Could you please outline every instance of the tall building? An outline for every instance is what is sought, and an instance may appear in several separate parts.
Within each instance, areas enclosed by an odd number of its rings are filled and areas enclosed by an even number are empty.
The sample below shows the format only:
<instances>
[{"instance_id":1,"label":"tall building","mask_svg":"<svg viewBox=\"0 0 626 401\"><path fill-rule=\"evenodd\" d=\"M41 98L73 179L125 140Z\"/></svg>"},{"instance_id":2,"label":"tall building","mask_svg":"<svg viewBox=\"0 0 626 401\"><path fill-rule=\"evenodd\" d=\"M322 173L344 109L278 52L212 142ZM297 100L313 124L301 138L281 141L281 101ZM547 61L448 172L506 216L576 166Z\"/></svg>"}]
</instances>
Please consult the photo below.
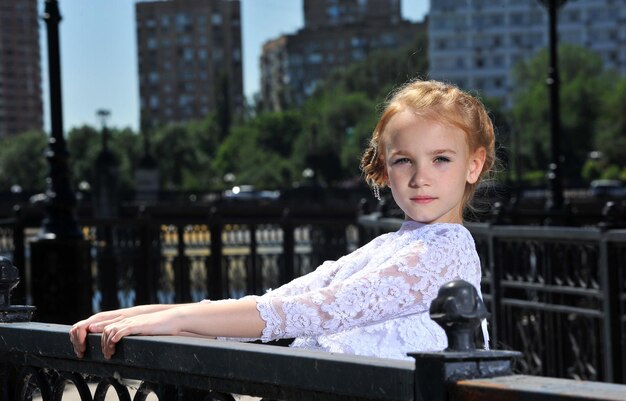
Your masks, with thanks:
<instances>
[{"instance_id":1,"label":"tall building","mask_svg":"<svg viewBox=\"0 0 626 401\"><path fill-rule=\"evenodd\" d=\"M429 47L430 77L454 82L465 88L478 90L487 96L499 98L508 106L512 105L511 95L515 87L513 68L519 61L531 57L549 44L548 26L549 22L546 8L537 0L431 0L428 29ZM558 42L580 45L601 55L605 67L619 71L622 75L626 74L626 0L569 0L558 11Z\"/></svg>"},{"instance_id":2,"label":"tall building","mask_svg":"<svg viewBox=\"0 0 626 401\"><path fill-rule=\"evenodd\" d=\"M311 95L320 82L327 77L336 69L364 59L372 51L384 49L396 49L413 43L420 31L425 32L425 24L415 23L401 19L400 0L304 0L304 28L293 34L281 36L264 44L261 59L261 96L264 107L271 110L281 110L287 107L301 104L307 97Z\"/></svg>"},{"instance_id":3,"label":"tall building","mask_svg":"<svg viewBox=\"0 0 626 401\"><path fill-rule=\"evenodd\" d=\"M328 27L329 26L339 26L366 21L379 20L394 23L401 21L401 7L400 0L304 0L304 17L305 27L311 29Z\"/></svg>"},{"instance_id":4,"label":"tall building","mask_svg":"<svg viewBox=\"0 0 626 401\"><path fill-rule=\"evenodd\" d=\"M136 17L138 50L141 122L142 128L201 118L214 111L226 110L235 114L243 108L243 86L241 32L240 0L156 0L136 3Z\"/></svg>"},{"instance_id":5,"label":"tall building","mask_svg":"<svg viewBox=\"0 0 626 401\"><path fill-rule=\"evenodd\" d=\"M43 130L43 114L40 57L38 9L37 0L22 0L18 1L0 1L0 138L34 129Z\"/></svg>"}]
</instances>

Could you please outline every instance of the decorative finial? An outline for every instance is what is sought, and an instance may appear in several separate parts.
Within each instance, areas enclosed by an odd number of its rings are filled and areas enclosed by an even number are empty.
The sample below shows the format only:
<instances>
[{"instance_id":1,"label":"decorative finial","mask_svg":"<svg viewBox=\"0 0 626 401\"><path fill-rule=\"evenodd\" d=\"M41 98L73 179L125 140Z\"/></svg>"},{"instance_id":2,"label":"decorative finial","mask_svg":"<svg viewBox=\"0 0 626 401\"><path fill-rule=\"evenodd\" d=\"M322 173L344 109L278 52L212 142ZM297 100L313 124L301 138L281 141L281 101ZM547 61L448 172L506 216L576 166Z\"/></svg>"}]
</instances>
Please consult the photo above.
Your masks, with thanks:
<instances>
[{"instance_id":1,"label":"decorative finial","mask_svg":"<svg viewBox=\"0 0 626 401\"><path fill-rule=\"evenodd\" d=\"M35 307L33 306L12 306L10 302L10 292L19 284L19 276L18 269L14 266L10 260L4 257L0 257L0 322L25 322L31 320Z\"/></svg>"},{"instance_id":2,"label":"decorative finial","mask_svg":"<svg viewBox=\"0 0 626 401\"><path fill-rule=\"evenodd\" d=\"M440 288L437 297L433 301L430 308L430 317L444 329L448 338L448 347L445 351L474 351L476 348L474 338L475 331L481 323L481 321L489 316L485 306L475 287L466 281L462 280L456 280L445 284Z\"/></svg>"},{"instance_id":3,"label":"decorative finial","mask_svg":"<svg viewBox=\"0 0 626 401\"><path fill-rule=\"evenodd\" d=\"M10 292L16 287L19 282L19 274L17 269L10 260L4 257L0 257L0 309L10 306Z\"/></svg>"}]
</instances>

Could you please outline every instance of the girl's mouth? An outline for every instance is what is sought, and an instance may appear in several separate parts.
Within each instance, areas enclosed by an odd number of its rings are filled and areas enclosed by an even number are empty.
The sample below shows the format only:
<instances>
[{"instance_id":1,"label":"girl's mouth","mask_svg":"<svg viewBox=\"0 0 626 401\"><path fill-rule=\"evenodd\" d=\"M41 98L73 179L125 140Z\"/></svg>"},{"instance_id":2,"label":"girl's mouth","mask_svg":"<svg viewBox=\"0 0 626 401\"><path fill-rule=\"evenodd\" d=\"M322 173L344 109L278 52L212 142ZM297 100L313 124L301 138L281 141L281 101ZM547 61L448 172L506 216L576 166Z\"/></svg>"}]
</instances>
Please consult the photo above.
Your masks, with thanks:
<instances>
[{"instance_id":1,"label":"girl's mouth","mask_svg":"<svg viewBox=\"0 0 626 401\"><path fill-rule=\"evenodd\" d=\"M419 197L414 197L410 198L411 201L418 204L427 204L431 202L436 199L435 197L425 196L417 196Z\"/></svg>"}]
</instances>

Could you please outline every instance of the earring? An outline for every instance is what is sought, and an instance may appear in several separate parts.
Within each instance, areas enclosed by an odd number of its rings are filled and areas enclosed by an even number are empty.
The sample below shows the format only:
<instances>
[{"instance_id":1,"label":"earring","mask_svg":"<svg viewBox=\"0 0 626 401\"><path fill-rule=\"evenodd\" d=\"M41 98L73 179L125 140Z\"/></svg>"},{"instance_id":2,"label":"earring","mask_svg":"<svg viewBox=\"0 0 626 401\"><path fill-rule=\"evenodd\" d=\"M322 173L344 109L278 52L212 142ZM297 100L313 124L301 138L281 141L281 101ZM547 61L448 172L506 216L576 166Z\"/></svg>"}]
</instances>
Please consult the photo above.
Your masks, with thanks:
<instances>
[{"instance_id":1,"label":"earring","mask_svg":"<svg viewBox=\"0 0 626 401\"><path fill-rule=\"evenodd\" d=\"M379 201L381 201L380 190L378 185L374 184L372 188L374 197Z\"/></svg>"}]
</instances>

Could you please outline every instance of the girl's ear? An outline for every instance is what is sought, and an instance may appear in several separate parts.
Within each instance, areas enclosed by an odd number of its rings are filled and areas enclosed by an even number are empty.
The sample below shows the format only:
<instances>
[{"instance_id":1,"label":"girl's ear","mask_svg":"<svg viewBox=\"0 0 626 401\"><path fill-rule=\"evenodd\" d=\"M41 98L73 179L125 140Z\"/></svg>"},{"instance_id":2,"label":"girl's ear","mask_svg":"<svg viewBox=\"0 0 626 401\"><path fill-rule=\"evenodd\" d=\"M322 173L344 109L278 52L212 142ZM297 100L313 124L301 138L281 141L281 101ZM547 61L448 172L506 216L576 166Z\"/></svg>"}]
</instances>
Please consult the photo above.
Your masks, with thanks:
<instances>
[{"instance_id":1,"label":"girl's ear","mask_svg":"<svg viewBox=\"0 0 626 401\"><path fill-rule=\"evenodd\" d=\"M387 187L390 187L389 182L389 176L387 171L386 162L385 164L383 160L383 178L384 182Z\"/></svg>"},{"instance_id":2,"label":"girl's ear","mask_svg":"<svg viewBox=\"0 0 626 401\"><path fill-rule=\"evenodd\" d=\"M468 166L468 171L466 180L469 184L473 184L477 182L479 178L483 168L486 158L486 151L484 147L479 147L474 153L470 155Z\"/></svg>"}]
</instances>

